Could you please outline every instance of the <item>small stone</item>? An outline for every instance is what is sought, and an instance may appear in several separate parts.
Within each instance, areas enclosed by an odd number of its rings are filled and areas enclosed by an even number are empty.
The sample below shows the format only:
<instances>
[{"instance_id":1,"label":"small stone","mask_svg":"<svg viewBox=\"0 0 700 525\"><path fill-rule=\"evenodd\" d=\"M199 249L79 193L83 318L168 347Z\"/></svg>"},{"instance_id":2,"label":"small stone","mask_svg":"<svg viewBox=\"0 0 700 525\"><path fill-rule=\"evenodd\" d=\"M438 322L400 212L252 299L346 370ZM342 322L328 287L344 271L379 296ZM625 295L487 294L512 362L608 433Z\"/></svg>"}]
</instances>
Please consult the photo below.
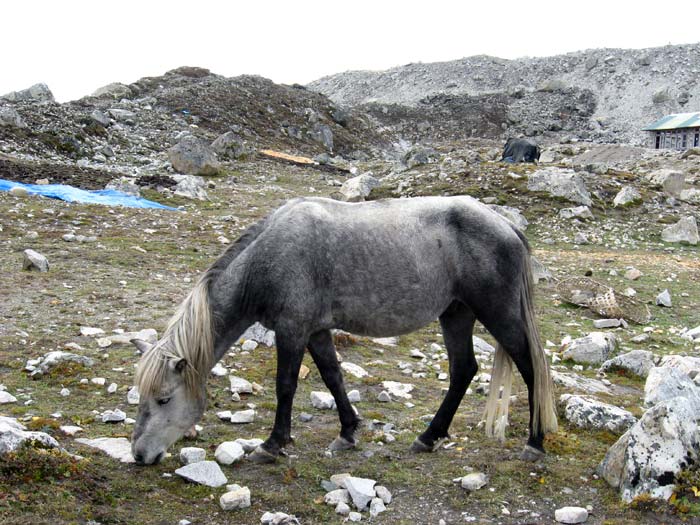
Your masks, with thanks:
<instances>
[{"instance_id":1,"label":"small stone","mask_svg":"<svg viewBox=\"0 0 700 525\"><path fill-rule=\"evenodd\" d=\"M384 391L383 391L378 394L377 399L380 402L391 402L391 398L388 392Z\"/></svg>"},{"instance_id":2,"label":"small stone","mask_svg":"<svg viewBox=\"0 0 700 525\"><path fill-rule=\"evenodd\" d=\"M0 391L0 404L6 404L13 403L17 402L17 398L5 391Z\"/></svg>"},{"instance_id":3,"label":"small stone","mask_svg":"<svg viewBox=\"0 0 700 525\"><path fill-rule=\"evenodd\" d=\"M339 502L336 506L335 508L335 512L340 515L346 516L351 512L351 508L348 504L343 502Z\"/></svg>"},{"instance_id":4,"label":"small stone","mask_svg":"<svg viewBox=\"0 0 700 525\"><path fill-rule=\"evenodd\" d=\"M392 500L392 495L390 491L386 487L377 485L375 489L376 496L382 500L386 506L390 504Z\"/></svg>"},{"instance_id":5,"label":"small stone","mask_svg":"<svg viewBox=\"0 0 700 525\"><path fill-rule=\"evenodd\" d=\"M341 473L339 474L335 474L330 477L330 481L337 487L345 489L346 488L345 483L346 480L350 477L351 477L351 474L347 473Z\"/></svg>"},{"instance_id":6,"label":"small stone","mask_svg":"<svg viewBox=\"0 0 700 525\"><path fill-rule=\"evenodd\" d=\"M176 470L175 474L182 477L188 481L216 488L226 484L227 480L219 465L214 461L202 461L184 466Z\"/></svg>"},{"instance_id":7,"label":"small stone","mask_svg":"<svg viewBox=\"0 0 700 525\"><path fill-rule=\"evenodd\" d=\"M471 473L461 478L461 487L469 491L474 491L479 489L486 485L487 481L487 478L485 474L480 472L475 473Z\"/></svg>"},{"instance_id":8,"label":"small stone","mask_svg":"<svg viewBox=\"0 0 700 525\"><path fill-rule=\"evenodd\" d=\"M77 433L83 431L82 427L71 425L65 425L59 427L60 431L64 434L68 436L73 436Z\"/></svg>"},{"instance_id":9,"label":"small stone","mask_svg":"<svg viewBox=\"0 0 700 525\"><path fill-rule=\"evenodd\" d=\"M107 391L108 393L112 394L116 392L118 388L118 386L116 383L112 383L108 386Z\"/></svg>"},{"instance_id":10,"label":"small stone","mask_svg":"<svg viewBox=\"0 0 700 525\"><path fill-rule=\"evenodd\" d=\"M231 423L238 424L245 424L254 422L256 411L249 408L249 410L238 411L231 414L230 419Z\"/></svg>"},{"instance_id":11,"label":"small stone","mask_svg":"<svg viewBox=\"0 0 700 525\"><path fill-rule=\"evenodd\" d=\"M295 516L291 515L281 512L265 512L260 520L262 525L299 525L299 520Z\"/></svg>"},{"instance_id":12,"label":"small stone","mask_svg":"<svg viewBox=\"0 0 700 525\"><path fill-rule=\"evenodd\" d=\"M251 506L251 494L248 487L242 487L228 492L227 492L221 496L219 502L222 509L226 511L238 509L246 508Z\"/></svg>"},{"instance_id":13,"label":"small stone","mask_svg":"<svg viewBox=\"0 0 700 525\"><path fill-rule=\"evenodd\" d=\"M222 377L228 375L229 371L220 363L218 363L211 369L211 374L217 377Z\"/></svg>"},{"instance_id":14,"label":"small stone","mask_svg":"<svg viewBox=\"0 0 700 525\"><path fill-rule=\"evenodd\" d=\"M386 511L386 507L382 499L376 497L371 500L370 505L370 517L374 518L384 511Z\"/></svg>"},{"instance_id":15,"label":"small stone","mask_svg":"<svg viewBox=\"0 0 700 525\"><path fill-rule=\"evenodd\" d=\"M45 256L35 251L30 249L26 249L23 253L24 254L23 269L28 271L49 272L49 265L48 261Z\"/></svg>"},{"instance_id":16,"label":"small stone","mask_svg":"<svg viewBox=\"0 0 700 525\"><path fill-rule=\"evenodd\" d=\"M363 511L375 496L374 486L377 482L375 480L350 476L345 481L345 485L355 506L358 511Z\"/></svg>"},{"instance_id":17,"label":"small stone","mask_svg":"<svg viewBox=\"0 0 700 525\"><path fill-rule=\"evenodd\" d=\"M243 351L251 351L255 350L258 346L258 344L256 341L252 340L249 339L244 342L241 347Z\"/></svg>"},{"instance_id":18,"label":"small stone","mask_svg":"<svg viewBox=\"0 0 700 525\"><path fill-rule=\"evenodd\" d=\"M104 386L106 382L106 379L101 377L95 377L90 380L90 382L96 385L100 386Z\"/></svg>"},{"instance_id":19,"label":"small stone","mask_svg":"<svg viewBox=\"0 0 700 525\"><path fill-rule=\"evenodd\" d=\"M127 396L127 403L131 405L138 405L140 401L140 395L138 390L136 386L134 386L128 391Z\"/></svg>"},{"instance_id":20,"label":"small stone","mask_svg":"<svg viewBox=\"0 0 700 525\"><path fill-rule=\"evenodd\" d=\"M671 296L667 288L664 291L657 295L655 302L656 302L656 305L666 307L672 307L672 303Z\"/></svg>"},{"instance_id":21,"label":"small stone","mask_svg":"<svg viewBox=\"0 0 700 525\"><path fill-rule=\"evenodd\" d=\"M239 438L235 440L235 443L239 444L243 449L245 453L249 453L253 451L264 442L262 439L257 438L249 439Z\"/></svg>"},{"instance_id":22,"label":"small stone","mask_svg":"<svg viewBox=\"0 0 700 525\"><path fill-rule=\"evenodd\" d=\"M350 500L350 496L347 489L342 488L338 488L327 493L324 497L324 503L332 506L336 506L341 503L349 504Z\"/></svg>"},{"instance_id":23,"label":"small stone","mask_svg":"<svg viewBox=\"0 0 700 525\"><path fill-rule=\"evenodd\" d=\"M230 386L230 390L232 393L245 394L253 394L253 387L251 383L247 380L243 378L236 376L233 375L229 376Z\"/></svg>"},{"instance_id":24,"label":"small stone","mask_svg":"<svg viewBox=\"0 0 700 525\"><path fill-rule=\"evenodd\" d=\"M369 377L369 373L365 369L358 365L348 362L342 362L340 365L342 370L358 379L366 377Z\"/></svg>"},{"instance_id":25,"label":"small stone","mask_svg":"<svg viewBox=\"0 0 700 525\"><path fill-rule=\"evenodd\" d=\"M326 392L315 391L310 393L311 402L313 407L319 409L335 409L335 401L333 397L330 393Z\"/></svg>"},{"instance_id":26,"label":"small stone","mask_svg":"<svg viewBox=\"0 0 700 525\"><path fill-rule=\"evenodd\" d=\"M555 510L555 520L558 522L568 524L576 524L585 522L588 517L588 512L585 508L577 507L564 507Z\"/></svg>"},{"instance_id":27,"label":"small stone","mask_svg":"<svg viewBox=\"0 0 700 525\"><path fill-rule=\"evenodd\" d=\"M104 330L99 328L85 326L81 326L80 329L80 335L90 337L92 337L105 334Z\"/></svg>"},{"instance_id":28,"label":"small stone","mask_svg":"<svg viewBox=\"0 0 700 525\"><path fill-rule=\"evenodd\" d=\"M637 280L642 276L642 272L636 268L632 268L625 272L624 277L629 280Z\"/></svg>"},{"instance_id":29,"label":"small stone","mask_svg":"<svg viewBox=\"0 0 700 525\"><path fill-rule=\"evenodd\" d=\"M594 327L598 329L621 327L621 319L597 319L593 321Z\"/></svg>"},{"instance_id":30,"label":"small stone","mask_svg":"<svg viewBox=\"0 0 700 525\"><path fill-rule=\"evenodd\" d=\"M232 441L227 441L220 444L217 448L215 452L216 461L221 464L226 465L231 465L245 456L245 452L243 448L239 443Z\"/></svg>"},{"instance_id":31,"label":"small stone","mask_svg":"<svg viewBox=\"0 0 700 525\"><path fill-rule=\"evenodd\" d=\"M68 397L70 394L70 390L67 388L62 388L60 392L58 393L63 397Z\"/></svg>"},{"instance_id":32,"label":"small stone","mask_svg":"<svg viewBox=\"0 0 700 525\"><path fill-rule=\"evenodd\" d=\"M126 419L126 414L122 411L118 409L113 410L108 410L102 413L101 416L103 423L115 423L122 422Z\"/></svg>"},{"instance_id":33,"label":"small stone","mask_svg":"<svg viewBox=\"0 0 700 525\"><path fill-rule=\"evenodd\" d=\"M299 414L299 420L302 422L307 423L313 420L313 415L305 412L303 412Z\"/></svg>"},{"instance_id":34,"label":"small stone","mask_svg":"<svg viewBox=\"0 0 700 525\"><path fill-rule=\"evenodd\" d=\"M352 522L360 522L362 519L362 515L358 512L350 512L348 515L348 520Z\"/></svg>"},{"instance_id":35,"label":"small stone","mask_svg":"<svg viewBox=\"0 0 700 525\"><path fill-rule=\"evenodd\" d=\"M204 449L197 447L183 447L180 451L180 460L183 465L187 465L193 463L204 461L206 457L206 452Z\"/></svg>"},{"instance_id":36,"label":"small stone","mask_svg":"<svg viewBox=\"0 0 700 525\"><path fill-rule=\"evenodd\" d=\"M395 397L407 399L411 399L413 397L409 394L414 388L413 384L408 384L392 381L383 381L382 387L387 390L390 395Z\"/></svg>"},{"instance_id":37,"label":"small stone","mask_svg":"<svg viewBox=\"0 0 700 525\"><path fill-rule=\"evenodd\" d=\"M351 403L357 403L361 401L361 396L359 391L355 389L353 390L352 390L347 393L348 399Z\"/></svg>"}]
</instances>

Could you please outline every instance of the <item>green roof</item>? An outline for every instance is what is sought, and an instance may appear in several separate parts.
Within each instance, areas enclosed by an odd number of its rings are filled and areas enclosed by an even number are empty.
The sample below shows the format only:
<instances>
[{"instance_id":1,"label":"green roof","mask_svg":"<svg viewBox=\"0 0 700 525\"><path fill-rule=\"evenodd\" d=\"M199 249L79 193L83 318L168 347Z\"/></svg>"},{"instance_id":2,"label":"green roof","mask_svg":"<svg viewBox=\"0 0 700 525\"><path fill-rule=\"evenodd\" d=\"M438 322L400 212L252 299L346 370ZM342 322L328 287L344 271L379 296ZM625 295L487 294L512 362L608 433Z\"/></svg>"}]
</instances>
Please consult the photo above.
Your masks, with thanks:
<instances>
[{"instance_id":1,"label":"green roof","mask_svg":"<svg viewBox=\"0 0 700 525\"><path fill-rule=\"evenodd\" d=\"M696 112L694 113L685 113L668 115L656 121L644 129L646 131L655 131L670 130L696 127L700 127L700 112Z\"/></svg>"}]
</instances>

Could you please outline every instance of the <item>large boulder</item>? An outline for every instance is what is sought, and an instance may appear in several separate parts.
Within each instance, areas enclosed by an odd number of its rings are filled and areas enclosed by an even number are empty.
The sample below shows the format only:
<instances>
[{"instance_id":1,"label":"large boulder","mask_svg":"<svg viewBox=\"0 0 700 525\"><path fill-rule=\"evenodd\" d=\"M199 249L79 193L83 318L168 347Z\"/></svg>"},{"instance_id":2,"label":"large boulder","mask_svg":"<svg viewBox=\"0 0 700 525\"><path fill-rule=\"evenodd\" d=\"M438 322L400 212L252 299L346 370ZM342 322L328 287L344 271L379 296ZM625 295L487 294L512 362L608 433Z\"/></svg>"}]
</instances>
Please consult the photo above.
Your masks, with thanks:
<instances>
[{"instance_id":1,"label":"large boulder","mask_svg":"<svg viewBox=\"0 0 700 525\"><path fill-rule=\"evenodd\" d=\"M495 211L500 215L505 218L519 229L524 232L529 224L527 220L522 214L519 209L513 207L507 206L497 205L489 205L489 207Z\"/></svg>"},{"instance_id":2,"label":"large boulder","mask_svg":"<svg viewBox=\"0 0 700 525\"><path fill-rule=\"evenodd\" d=\"M0 97L2 99L12 102L36 102L40 103L49 102L55 102L54 96L46 84L42 83L38 83L26 89L8 93Z\"/></svg>"},{"instance_id":3,"label":"large boulder","mask_svg":"<svg viewBox=\"0 0 700 525\"><path fill-rule=\"evenodd\" d=\"M242 159L249 155L254 151L252 147L246 144L242 138L230 130L216 138L211 144L211 148L219 157L233 159L235 160Z\"/></svg>"},{"instance_id":4,"label":"large boulder","mask_svg":"<svg viewBox=\"0 0 700 525\"><path fill-rule=\"evenodd\" d=\"M662 240L666 242L670 242L687 243L693 245L697 245L700 239L699 237L697 223L695 217L691 216L687 216L682 218L676 223L664 228L661 234Z\"/></svg>"},{"instance_id":5,"label":"large boulder","mask_svg":"<svg viewBox=\"0 0 700 525\"><path fill-rule=\"evenodd\" d=\"M177 183L173 190L176 195L179 195L187 198L201 200L207 200L208 196L205 189L207 184L205 180L200 177L193 175L181 175L178 174L171 176Z\"/></svg>"},{"instance_id":6,"label":"large boulder","mask_svg":"<svg viewBox=\"0 0 700 525\"><path fill-rule=\"evenodd\" d=\"M62 363L70 362L87 367L93 366L95 361L91 358L68 352L60 351L51 351L41 358L28 360L25 366L25 370L31 373L32 376L45 374L53 368Z\"/></svg>"},{"instance_id":7,"label":"large boulder","mask_svg":"<svg viewBox=\"0 0 700 525\"><path fill-rule=\"evenodd\" d=\"M634 350L627 353L618 355L613 358L606 361L601 365L600 372L606 372L620 370L626 371L643 378L647 377L651 369L655 367L655 357L652 352L643 350Z\"/></svg>"},{"instance_id":8,"label":"large boulder","mask_svg":"<svg viewBox=\"0 0 700 525\"><path fill-rule=\"evenodd\" d=\"M550 167L536 171L528 176L527 188L531 191L539 191L546 192L553 196L562 198L569 201L588 206L592 205L591 195L588 191L582 178L573 170Z\"/></svg>"},{"instance_id":9,"label":"large boulder","mask_svg":"<svg viewBox=\"0 0 700 525\"><path fill-rule=\"evenodd\" d=\"M619 489L621 497L625 502L629 502L636 497L645 494L658 498L668 499L673 493L677 475L688 466L697 462L700 449L700 432L697 427L700 422L700 404L685 397L675 397L659 404L648 410L637 423L618 440L609 450L598 468L598 473L611 485Z\"/></svg>"},{"instance_id":10,"label":"large boulder","mask_svg":"<svg viewBox=\"0 0 700 525\"><path fill-rule=\"evenodd\" d=\"M666 366L661 366L650 369L645 385L645 396L644 401L646 405L651 406L681 396L697 401L698 406L700 407L700 389L687 374L679 369Z\"/></svg>"},{"instance_id":11,"label":"large boulder","mask_svg":"<svg viewBox=\"0 0 700 525\"><path fill-rule=\"evenodd\" d=\"M342 200L350 202L364 201L366 197L368 197L374 188L380 185L379 180L368 174L363 174L348 180L344 182L340 189L340 193L342 194Z\"/></svg>"},{"instance_id":12,"label":"large boulder","mask_svg":"<svg viewBox=\"0 0 700 525\"><path fill-rule=\"evenodd\" d=\"M561 396L560 401L564 406L564 414L566 419L576 426L584 429L606 430L618 434L625 432L638 420L628 411L587 396L565 394Z\"/></svg>"},{"instance_id":13,"label":"large boulder","mask_svg":"<svg viewBox=\"0 0 700 525\"><path fill-rule=\"evenodd\" d=\"M0 416L0 455L15 451L20 447L26 444L37 444L45 448L58 448L59 444L54 438L44 432L26 431L26 427L13 418Z\"/></svg>"},{"instance_id":14,"label":"large boulder","mask_svg":"<svg viewBox=\"0 0 700 525\"><path fill-rule=\"evenodd\" d=\"M217 175L220 171L220 165L214 152L208 144L193 136L188 135L180 140L180 142L168 150L168 157L174 169L180 173L192 175Z\"/></svg>"},{"instance_id":15,"label":"large boulder","mask_svg":"<svg viewBox=\"0 0 700 525\"><path fill-rule=\"evenodd\" d=\"M27 125L19 114L14 108L10 107L0 106L0 127L5 127L26 128Z\"/></svg>"},{"instance_id":16,"label":"large boulder","mask_svg":"<svg viewBox=\"0 0 700 525\"><path fill-rule=\"evenodd\" d=\"M575 339L569 345L564 351L563 355L564 359L570 359L577 363L594 364L600 364L607 360L616 347L617 341L613 334L602 332L591 332L587 336Z\"/></svg>"},{"instance_id":17,"label":"large boulder","mask_svg":"<svg viewBox=\"0 0 700 525\"><path fill-rule=\"evenodd\" d=\"M613 201L614 207L622 207L632 205L641 202L642 196L636 188L629 186L625 186L618 192Z\"/></svg>"},{"instance_id":18,"label":"large boulder","mask_svg":"<svg viewBox=\"0 0 700 525\"><path fill-rule=\"evenodd\" d=\"M132 89L128 86L119 82L115 82L99 88L93 92L91 96L96 97L101 97L117 99L128 98L134 95Z\"/></svg>"}]
</instances>

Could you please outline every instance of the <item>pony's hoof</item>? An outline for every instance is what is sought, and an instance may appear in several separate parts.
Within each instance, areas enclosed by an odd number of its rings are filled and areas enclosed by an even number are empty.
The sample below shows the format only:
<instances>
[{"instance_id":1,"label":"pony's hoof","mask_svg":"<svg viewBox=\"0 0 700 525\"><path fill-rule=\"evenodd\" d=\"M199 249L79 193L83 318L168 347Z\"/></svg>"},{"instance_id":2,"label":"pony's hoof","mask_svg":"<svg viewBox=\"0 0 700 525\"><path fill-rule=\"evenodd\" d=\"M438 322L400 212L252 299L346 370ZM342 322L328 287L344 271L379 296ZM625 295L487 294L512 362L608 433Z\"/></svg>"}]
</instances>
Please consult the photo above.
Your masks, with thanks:
<instances>
[{"instance_id":1,"label":"pony's hoof","mask_svg":"<svg viewBox=\"0 0 700 525\"><path fill-rule=\"evenodd\" d=\"M333 452L347 450L351 449L356 447L356 441L350 441L346 439L341 436L337 436L334 440L329 446L329 450Z\"/></svg>"},{"instance_id":2,"label":"pony's hoof","mask_svg":"<svg viewBox=\"0 0 700 525\"><path fill-rule=\"evenodd\" d=\"M266 464L273 463L277 460L277 456L267 451L259 445L248 457L251 462L258 464Z\"/></svg>"},{"instance_id":3,"label":"pony's hoof","mask_svg":"<svg viewBox=\"0 0 700 525\"><path fill-rule=\"evenodd\" d=\"M419 453L432 452L436 449L434 446L430 446L421 441L419 438L416 438L410 447L410 451L414 453Z\"/></svg>"},{"instance_id":4,"label":"pony's hoof","mask_svg":"<svg viewBox=\"0 0 700 525\"><path fill-rule=\"evenodd\" d=\"M544 451L538 449L527 444L523 449L520 455L520 459L523 461L534 462L542 459L545 455Z\"/></svg>"}]
</instances>

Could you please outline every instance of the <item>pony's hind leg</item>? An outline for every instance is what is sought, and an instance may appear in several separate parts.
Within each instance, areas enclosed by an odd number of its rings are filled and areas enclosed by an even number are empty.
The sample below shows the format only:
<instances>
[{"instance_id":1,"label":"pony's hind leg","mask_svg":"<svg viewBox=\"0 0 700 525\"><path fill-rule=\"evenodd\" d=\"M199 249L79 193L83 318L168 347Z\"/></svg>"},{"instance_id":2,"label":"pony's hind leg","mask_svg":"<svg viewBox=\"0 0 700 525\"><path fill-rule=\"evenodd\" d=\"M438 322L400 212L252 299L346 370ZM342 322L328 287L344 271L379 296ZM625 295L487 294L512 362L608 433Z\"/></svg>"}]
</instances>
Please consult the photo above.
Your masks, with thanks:
<instances>
[{"instance_id":1,"label":"pony's hind leg","mask_svg":"<svg viewBox=\"0 0 700 525\"><path fill-rule=\"evenodd\" d=\"M411 448L413 452L423 452L432 451L440 439L448 436L448 429L464 395L478 368L473 349L472 335L475 317L472 311L462 303L454 302L439 318L443 332L443 336L449 359L450 385L447 393L426 431L416 438Z\"/></svg>"},{"instance_id":2,"label":"pony's hind leg","mask_svg":"<svg viewBox=\"0 0 700 525\"><path fill-rule=\"evenodd\" d=\"M349 401L344 387L343 380L331 334L329 330L325 330L313 334L309 340L308 345L309 351L318 369L325 384L333 396L337 407L341 426L340 434L330 445L330 450L342 450L352 448L357 444L355 434L360 420Z\"/></svg>"},{"instance_id":3,"label":"pony's hind leg","mask_svg":"<svg viewBox=\"0 0 700 525\"><path fill-rule=\"evenodd\" d=\"M267 463L274 462L284 446L291 441L291 422L292 404L297 385L299 372L304 352L305 343L295 339L283 336L277 331L277 366L276 385L277 405L274 425L270 437L251 454L250 459L257 463Z\"/></svg>"}]
</instances>

